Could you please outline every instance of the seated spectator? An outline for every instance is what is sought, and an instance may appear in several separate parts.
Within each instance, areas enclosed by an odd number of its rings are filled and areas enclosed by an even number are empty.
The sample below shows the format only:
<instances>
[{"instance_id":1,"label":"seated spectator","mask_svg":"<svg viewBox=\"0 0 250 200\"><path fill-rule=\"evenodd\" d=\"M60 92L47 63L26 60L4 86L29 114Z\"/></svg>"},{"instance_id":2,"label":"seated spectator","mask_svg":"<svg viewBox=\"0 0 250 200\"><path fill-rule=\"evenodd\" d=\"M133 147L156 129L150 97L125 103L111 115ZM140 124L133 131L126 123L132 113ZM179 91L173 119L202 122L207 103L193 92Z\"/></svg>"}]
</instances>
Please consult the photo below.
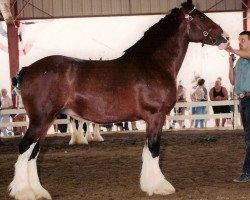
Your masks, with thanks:
<instances>
[{"instance_id":1,"label":"seated spectator","mask_svg":"<svg viewBox=\"0 0 250 200\"><path fill-rule=\"evenodd\" d=\"M136 125L136 121L131 121L131 126L132 130L138 130L137 126Z\"/></svg>"},{"instance_id":2,"label":"seated spectator","mask_svg":"<svg viewBox=\"0 0 250 200\"><path fill-rule=\"evenodd\" d=\"M109 131L112 131L113 123L110 123L106 124L101 125L106 128L108 132Z\"/></svg>"},{"instance_id":3,"label":"seated spectator","mask_svg":"<svg viewBox=\"0 0 250 200\"><path fill-rule=\"evenodd\" d=\"M6 89L2 89L1 92L2 97L1 98L1 105L0 110L8 109L12 109L13 105L11 98L8 96L7 91ZM10 115L8 114L2 114L4 115L0 115L0 122L2 123L6 123L10 122ZM1 129L1 133L2 132L4 136L11 136L12 134L12 132L10 128L8 127L2 127Z\"/></svg>"},{"instance_id":4,"label":"seated spectator","mask_svg":"<svg viewBox=\"0 0 250 200\"><path fill-rule=\"evenodd\" d=\"M205 81L204 79L199 79L198 81L198 85L196 89L195 90L192 95L192 99L195 99L195 101L207 101L207 90L204 85ZM196 114L205 114L205 112L206 106L199 106L198 108L197 106L195 110ZM200 128L204 128L204 119L196 119L195 122L195 128L198 128L199 123L200 124Z\"/></svg>"},{"instance_id":5,"label":"seated spectator","mask_svg":"<svg viewBox=\"0 0 250 200\"><path fill-rule=\"evenodd\" d=\"M215 82L215 86L212 88L211 89L209 93L210 99L212 101L219 101L228 100L228 92L226 88L222 86L221 87L221 82L218 78ZM225 113L230 113L230 106L228 105L224 105L226 106L212 106L214 113L214 114ZM216 119L215 120L215 126L218 127L220 126L220 118ZM226 118L222 118L222 127L224 127L225 126Z\"/></svg>"},{"instance_id":6,"label":"seated spectator","mask_svg":"<svg viewBox=\"0 0 250 200\"><path fill-rule=\"evenodd\" d=\"M122 122L118 122L113 124L117 126L117 131L118 131L123 131L123 123ZM118 130L118 129L119 129L120 130Z\"/></svg>"},{"instance_id":7,"label":"seated spectator","mask_svg":"<svg viewBox=\"0 0 250 200\"><path fill-rule=\"evenodd\" d=\"M59 129L60 133L67 133L68 125L69 124L59 124L54 126L55 132L58 132ZM56 115L56 119L67 119L67 115L65 114L59 113ZM78 120L77 123L76 127L78 130Z\"/></svg>"},{"instance_id":8,"label":"seated spectator","mask_svg":"<svg viewBox=\"0 0 250 200\"><path fill-rule=\"evenodd\" d=\"M17 109L23 109L24 107L21 96L13 90L13 92L11 92L16 94L12 96L15 96L16 97L17 107ZM13 129L14 131L14 135L20 135L25 134L26 130L27 132L27 128L26 126L23 126L19 127L15 127L17 128ZM17 115L13 116L13 122L21 122L26 121L26 115L24 114L15 114Z\"/></svg>"},{"instance_id":9,"label":"seated spectator","mask_svg":"<svg viewBox=\"0 0 250 200\"><path fill-rule=\"evenodd\" d=\"M177 88L177 102L187 102L186 99L186 91L182 84L181 83L180 81L179 84ZM186 108L184 107L180 107L178 108L174 108L174 111L175 115L185 115L185 112ZM185 128L184 121L185 120L178 120L177 122L179 123L179 127L181 128ZM173 125L172 123L173 127L175 124L175 120L173 120Z\"/></svg>"}]
</instances>

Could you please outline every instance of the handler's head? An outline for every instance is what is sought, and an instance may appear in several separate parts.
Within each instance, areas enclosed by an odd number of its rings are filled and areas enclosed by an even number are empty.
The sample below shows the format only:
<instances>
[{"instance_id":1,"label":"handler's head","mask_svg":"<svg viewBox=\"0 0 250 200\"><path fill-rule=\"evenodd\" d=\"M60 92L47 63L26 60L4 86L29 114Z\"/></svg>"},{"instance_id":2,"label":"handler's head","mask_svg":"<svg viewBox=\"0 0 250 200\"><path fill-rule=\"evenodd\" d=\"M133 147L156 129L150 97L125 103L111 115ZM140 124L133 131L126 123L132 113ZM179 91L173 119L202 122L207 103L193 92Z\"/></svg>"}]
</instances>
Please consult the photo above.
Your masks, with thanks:
<instances>
[{"instance_id":1,"label":"handler's head","mask_svg":"<svg viewBox=\"0 0 250 200\"><path fill-rule=\"evenodd\" d=\"M250 51L250 31L244 31L240 33L239 36L238 41L239 39L239 49L244 50Z\"/></svg>"}]
</instances>

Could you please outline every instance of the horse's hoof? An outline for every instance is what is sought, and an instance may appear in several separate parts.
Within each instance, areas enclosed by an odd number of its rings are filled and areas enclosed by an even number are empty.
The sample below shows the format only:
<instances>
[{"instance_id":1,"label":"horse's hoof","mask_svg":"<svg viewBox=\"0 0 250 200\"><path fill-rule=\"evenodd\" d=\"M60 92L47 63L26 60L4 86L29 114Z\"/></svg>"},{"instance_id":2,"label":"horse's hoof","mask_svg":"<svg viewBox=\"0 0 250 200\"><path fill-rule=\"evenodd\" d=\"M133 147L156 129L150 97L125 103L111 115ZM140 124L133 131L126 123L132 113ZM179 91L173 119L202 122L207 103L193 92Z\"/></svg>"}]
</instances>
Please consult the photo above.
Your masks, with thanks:
<instances>
[{"instance_id":1,"label":"horse's hoof","mask_svg":"<svg viewBox=\"0 0 250 200\"><path fill-rule=\"evenodd\" d=\"M40 199L38 200L43 199L51 200L52 198L48 191L46 190L42 187L38 189L33 189L33 190L35 194L36 199Z\"/></svg>"},{"instance_id":2,"label":"horse's hoof","mask_svg":"<svg viewBox=\"0 0 250 200\"><path fill-rule=\"evenodd\" d=\"M100 134L99 136L93 138L93 141L101 142L105 140L103 138Z\"/></svg>"},{"instance_id":3,"label":"horse's hoof","mask_svg":"<svg viewBox=\"0 0 250 200\"><path fill-rule=\"evenodd\" d=\"M14 194L10 193L10 196L14 198L16 200L36 200L35 194L33 192L30 188L26 188L28 189L24 189L21 191L16 192L16 194Z\"/></svg>"},{"instance_id":4,"label":"horse's hoof","mask_svg":"<svg viewBox=\"0 0 250 200\"><path fill-rule=\"evenodd\" d=\"M167 181L165 180L159 183L159 184L154 191L154 194L164 195L168 195L173 193L175 192L175 188Z\"/></svg>"},{"instance_id":5,"label":"horse's hoof","mask_svg":"<svg viewBox=\"0 0 250 200\"><path fill-rule=\"evenodd\" d=\"M88 142L77 142L77 145L84 145L84 144L88 145Z\"/></svg>"},{"instance_id":6,"label":"horse's hoof","mask_svg":"<svg viewBox=\"0 0 250 200\"><path fill-rule=\"evenodd\" d=\"M163 195L167 195L171 194L175 192L175 188L166 180L163 180L158 183L159 184L154 185L148 184L142 184L141 182L141 187L142 191L146 192L149 196L152 196L154 194Z\"/></svg>"},{"instance_id":7,"label":"horse's hoof","mask_svg":"<svg viewBox=\"0 0 250 200\"><path fill-rule=\"evenodd\" d=\"M87 141L90 142L94 141L94 139L91 135L91 137L86 137Z\"/></svg>"},{"instance_id":8,"label":"horse's hoof","mask_svg":"<svg viewBox=\"0 0 250 200\"><path fill-rule=\"evenodd\" d=\"M76 143L77 142L71 141L70 140L69 145L75 145Z\"/></svg>"}]
</instances>

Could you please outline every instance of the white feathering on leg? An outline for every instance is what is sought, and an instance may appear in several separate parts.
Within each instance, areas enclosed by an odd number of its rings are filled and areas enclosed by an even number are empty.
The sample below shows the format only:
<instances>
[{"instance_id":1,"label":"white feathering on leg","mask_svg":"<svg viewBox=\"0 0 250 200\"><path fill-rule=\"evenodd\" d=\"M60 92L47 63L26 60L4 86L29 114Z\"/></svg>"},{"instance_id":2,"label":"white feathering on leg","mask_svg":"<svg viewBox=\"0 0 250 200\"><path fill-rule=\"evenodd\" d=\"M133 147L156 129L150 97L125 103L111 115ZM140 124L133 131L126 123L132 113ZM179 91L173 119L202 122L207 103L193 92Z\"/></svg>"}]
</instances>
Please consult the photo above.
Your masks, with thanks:
<instances>
[{"instance_id":1,"label":"white feathering on leg","mask_svg":"<svg viewBox=\"0 0 250 200\"><path fill-rule=\"evenodd\" d=\"M11 182L9 186L10 196L13 197L18 200L34 200L36 199L32 189L30 186L28 176L28 161L33 150L35 145L35 143L31 145L30 144L30 148L22 154L19 155L17 161L15 165L15 173L13 181Z\"/></svg>"},{"instance_id":2,"label":"white feathering on leg","mask_svg":"<svg viewBox=\"0 0 250 200\"><path fill-rule=\"evenodd\" d=\"M83 136L82 126L83 128L83 122L80 122L79 120L79 124L78 129L76 133L76 143L79 144L88 144L88 143L87 139Z\"/></svg>"},{"instance_id":3,"label":"white feathering on leg","mask_svg":"<svg viewBox=\"0 0 250 200\"><path fill-rule=\"evenodd\" d=\"M36 164L38 153L36 157L37 158L32 159L29 161L28 162L28 172L30 185L35 195L36 199L48 199L48 200L52 199L49 193L41 186L37 171L37 164Z\"/></svg>"},{"instance_id":4,"label":"white feathering on leg","mask_svg":"<svg viewBox=\"0 0 250 200\"><path fill-rule=\"evenodd\" d=\"M69 144L69 145L73 145L76 144L76 132L77 134L76 126L74 122L71 122L71 124L73 131L71 133L71 138Z\"/></svg>"},{"instance_id":5,"label":"white feathering on leg","mask_svg":"<svg viewBox=\"0 0 250 200\"><path fill-rule=\"evenodd\" d=\"M90 131L90 122L86 122L87 126L87 130L85 138L86 138L88 142L89 142L93 141L93 137Z\"/></svg>"},{"instance_id":6,"label":"white feathering on leg","mask_svg":"<svg viewBox=\"0 0 250 200\"><path fill-rule=\"evenodd\" d=\"M95 124L94 133L94 139L92 140L97 141L101 142L104 141L103 137L101 136L100 131L99 124Z\"/></svg>"},{"instance_id":7,"label":"white feathering on leg","mask_svg":"<svg viewBox=\"0 0 250 200\"><path fill-rule=\"evenodd\" d=\"M153 158L147 146L145 146L143 150L142 158L143 162L142 167L140 182L141 188L143 191L148 193L148 195L159 194L163 195L167 195L175 192L175 190L173 186L166 180L160 169L159 164L159 157Z\"/></svg>"}]
</instances>

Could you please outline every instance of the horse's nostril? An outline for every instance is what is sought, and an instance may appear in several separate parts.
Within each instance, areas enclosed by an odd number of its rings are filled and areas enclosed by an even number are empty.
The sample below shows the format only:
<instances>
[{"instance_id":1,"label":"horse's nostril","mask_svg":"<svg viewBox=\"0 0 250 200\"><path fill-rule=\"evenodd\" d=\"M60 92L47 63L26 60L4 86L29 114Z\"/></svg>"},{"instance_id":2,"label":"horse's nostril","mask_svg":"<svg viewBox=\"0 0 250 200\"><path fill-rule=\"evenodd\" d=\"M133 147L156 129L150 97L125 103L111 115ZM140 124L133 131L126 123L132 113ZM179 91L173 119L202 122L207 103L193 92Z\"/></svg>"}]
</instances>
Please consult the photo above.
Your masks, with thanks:
<instances>
[{"instance_id":1,"label":"horse's nostril","mask_svg":"<svg viewBox=\"0 0 250 200\"><path fill-rule=\"evenodd\" d=\"M231 37L226 37L227 40L231 39L229 38Z\"/></svg>"}]
</instances>

